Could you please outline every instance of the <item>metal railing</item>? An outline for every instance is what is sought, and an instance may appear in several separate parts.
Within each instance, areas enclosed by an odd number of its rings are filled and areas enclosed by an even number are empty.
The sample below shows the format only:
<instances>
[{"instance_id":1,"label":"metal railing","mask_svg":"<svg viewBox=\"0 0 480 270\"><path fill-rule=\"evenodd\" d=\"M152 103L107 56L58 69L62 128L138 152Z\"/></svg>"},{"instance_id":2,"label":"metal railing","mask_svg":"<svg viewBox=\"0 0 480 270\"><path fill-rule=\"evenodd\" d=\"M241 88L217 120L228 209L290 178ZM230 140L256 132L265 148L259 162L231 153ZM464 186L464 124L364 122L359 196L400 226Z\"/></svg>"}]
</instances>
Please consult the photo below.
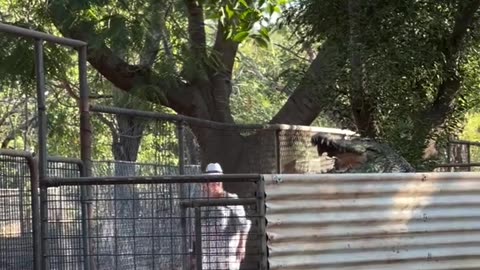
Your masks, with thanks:
<instances>
[{"instance_id":1,"label":"metal railing","mask_svg":"<svg viewBox=\"0 0 480 270\"><path fill-rule=\"evenodd\" d=\"M259 174L229 175L163 176L141 177L48 177L44 183L49 195L55 188L65 194L69 190L75 189L70 197L49 197L47 205L62 204L68 209L78 212L81 199L79 188L90 187L88 202L92 210L88 225L89 254L83 254L64 245L64 254L50 253L48 258L51 269L79 269L77 264L63 264L61 268L51 262L60 260L68 262L77 261L83 256L89 257L91 269L156 269L160 266L164 269L216 269L220 256L224 259L237 255L225 245L226 238L232 239L227 224L236 224L236 215L225 217L225 213L236 207L242 207L244 213L240 220L249 220L252 225L247 237L253 239L246 248L245 269L263 269L265 254L261 246L265 237L262 212L265 206L264 201L263 182ZM253 185L253 192L241 198L214 198L202 191L202 185L218 181L225 183L240 183L244 185ZM50 237L49 241L67 242L72 238L85 237L85 234L76 234L65 230ZM66 217L70 224L80 224L85 217L77 215ZM214 253L211 246L215 246ZM195 258L195 262L190 259Z\"/></svg>"},{"instance_id":2,"label":"metal railing","mask_svg":"<svg viewBox=\"0 0 480 270\"><path fill-rule=\"evenodd\" d=\"M0 185L0 220L0 265L6 269L39 269L41 262L42 252L40 228L40 218L38 194L39 188L37 167L33 155L27 152L3 149L0 149L0 161L1 165L0 174L1 178Z\"/></svg>"},{"instance_id":3,"label":"metal railing","mask_svg":"<svg viewBox=\"0 0 480 270\"><path fill-rule=\"evenodd\" d=\"M44 59L44 43L48 42L73 48L78 51L78 62L80 98L79 106L80 120L80 131L81 155L84 165L84 171L87 176L91 175L91 129L88 100L89 92L87 82L87 42L59 37L41 32L10 25L4 23L0 23L0 32L6 33L25 38L33 39L34 43L35 58L34 60L35 66L36 88L37 92L38 136L38 174L39 183L42 184L47 176L48 166L47 134L48 130L47 121L46 92L46 73ZM42 185L40 189L40 202L42 206L39 211L42 217L41 228L41 233L44 237L48 234L48 230L45 226L48 219L48 210L45 206L48 200L46 188ZM47 241L42 241L42 251L41 270L47 270L51 269L46 260L48 247Z\"/></svg>"}]
</instances>

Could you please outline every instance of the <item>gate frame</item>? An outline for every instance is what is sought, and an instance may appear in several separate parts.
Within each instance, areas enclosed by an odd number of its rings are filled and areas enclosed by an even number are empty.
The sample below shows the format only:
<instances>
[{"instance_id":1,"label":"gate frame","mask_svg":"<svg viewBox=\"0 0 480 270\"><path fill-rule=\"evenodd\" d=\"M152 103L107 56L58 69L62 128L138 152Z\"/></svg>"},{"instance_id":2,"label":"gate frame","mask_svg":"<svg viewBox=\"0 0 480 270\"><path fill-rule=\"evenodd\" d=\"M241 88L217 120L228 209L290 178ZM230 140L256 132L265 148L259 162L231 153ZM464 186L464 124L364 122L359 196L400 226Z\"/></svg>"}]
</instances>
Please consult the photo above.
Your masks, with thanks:
<instances>
[{"instance_id":1,"label":"gate frame","mask_svg":"<svg viewBox=\"0 0 480 270\"><path fill-rule=\"evenodd\" d=\"M32 153L28 152L14 150L8 149L0 149L0 155L25 158L30 172L30 187L32 219L32 225L33 257L33 269L39 269L41 265L42 256L42 252L41 235L40 233L41 229L39 199L39 183L38 172L35 158Z\"/></svg>"},{"instance_id":2,"label":"gate frame","mask_svg":"<svg viewBox=\"0 0 480 270\"><path fill-rule=\"evenodd\" d=\"M91 176L91 129L89 109L89 91L87 83L87 43L83 41L55 36L41 32L3 23L0 23L0 31L9 34L19 37L34 39L36 88L37 92L38 132L38 174L40 189L40 216L42 220L40 228L42 237L41 246L41 265L34 269L49 270L48 259L48 229L44 222L48 222L48 207L47 188L45 184L47 176L48 151L47 146L47 124L45 88L44 46L44 42L48 42L72 48L78 51L78 60L80 99L79 105L80 117L80 128L81 158L84 164L84 172L85 176Z\"/></svg>"},{"instance_id":3,"label":"gate frame","mask_svg":"<svg viewBox=\"0 0 480 270\"><path fill-rule=\"evenodd\" d=\"M261 236L258 242L260 259L258 269L263 270L267 270L268 261L268 257L266 242L267 237L266 233L265 202L265 181L263 175L259 174L236 174L208 175L205 174L201 175L158 176L149 177L135 176L95 177L72 177L68 178L58 177L46 177L44 186L48 188L53 187L71 186L88 187L94 185L118 185L141 184L179 184L202 183L216 182L231 183L256 183L256 188L254 198L222 199L206 199L186 200L181 203L181 209L190 208L194 208L195 212L195 231L201 231L199 220L201 218L200 209L202 207L212 205L256 205L258 208L258 217L260 221L257 227L258 233ZM201 240L195 243L201 247ZM202 259L202 256L197 256L197 261ZM196 246L196 252L202 252ZM197 234L195 236L201 239L201 235ZM182 213L181 219L185 219Z\"/></svg>"}]
</instances>

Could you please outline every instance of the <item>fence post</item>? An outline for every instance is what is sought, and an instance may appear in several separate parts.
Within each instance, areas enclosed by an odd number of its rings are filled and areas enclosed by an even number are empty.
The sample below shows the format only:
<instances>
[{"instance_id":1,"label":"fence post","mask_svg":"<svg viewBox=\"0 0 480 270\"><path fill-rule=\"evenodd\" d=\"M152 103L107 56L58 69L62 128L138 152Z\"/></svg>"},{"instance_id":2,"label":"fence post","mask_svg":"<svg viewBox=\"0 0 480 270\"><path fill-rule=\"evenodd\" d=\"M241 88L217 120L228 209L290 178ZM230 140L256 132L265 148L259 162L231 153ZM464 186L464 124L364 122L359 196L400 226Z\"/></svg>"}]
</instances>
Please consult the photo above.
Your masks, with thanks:
<instances>
[{"instance_id":1,"label":"fence post","mask_svg":"<svg viewBox=\"0 0 480 270\"><path fill-rule=\"evenodd\" d=\"M43 45L43 40L36 38L34 47L35 51L35 66L36 78L37 98L38 122L38 170L40 186L40 194L41 208L40 212L41 218L42 246L42 270L50 270L48 259L49 252L48 247L48 200L47 189L43 184L47 174L47 124L45 90L45 75L44 68Z\"/></svg>"},{"instance_id":2,"label":"fence post","mask_svg":"<svg viewBox=\"0 0 480 270\"><path fill-rule=\"evenodd\" d=\"M181 207L180 212L181 231L182 237L182 246L181 248L183 256L183 268L184 270L188 269L189 261L188 251L187 230L187 224L186 213L187 209L185 207ZM181 122L176 122L177 130L178 145L179 165L179 174L184 176L185 172L185 144L184 121L179 121ZM185 199L187 196L184 184L179 184L179 190L181 199Z\"/></svg>"},{"instance_id":3,"label":"fence post","mask_svg":"<svg viewBox=\"0 0 480 270\"><path fill-rule=\"evenodd\" d=\"M195 221L195 248L196 266L195 270L202 270L203 268L202 263L203 265L202 258L202 239L201 232L202 234L201 223L201 209L197 204L195 207L195 217L194 215Z\"/></svg>"},{"instance_id":4,"label":"fence post","mask_svg":"<svg viewBox=\"0 0 480 270\"><path fill-rule=\"evenodd\" d=\"M28 156L27 160L30 171L31 197L32 221L32 231L33 245L34 267L35 270L41 269L42 261L42 246L41 239L42 241L41 228L40 206L39 201L39 186L38 167L33 156Z\"/></svg>"},{"instance_id":5,"label":"fence post","mask_svg":"<svg viewBox=\"0 0 480 270\"><path fill-rule=\"evenodd\" d=\"M466 144L467 150L466 149L467 155L467 163L470 164L471 162L471 155L470 150L471 152L471 147L470 143L468 143ZM468 171L471 171L472 170L472 166L469 165L468 167Z\"/></svg>"},{"instance_id":6,"label":"fence post","mask_svg":"<svg viewBox=\"0 0 480 270\"><path fill-rule=\"evenodd\" d=\"M183 121L181 122L177 122L177 130L179 159L179 174L184 176L185 172L185 125Z\"/></svg>"},{"instance_id":7,"label":"fence post","mask_svg":"<svg viewBox=\"0 0 480 270\"><path fill-rule=\"evenodd\" d=\"M445 163L450 164L451 162L451 145L450 138L447 143L447 162ZM449 172L450 171L454 170L454 167L448 167Z\"/></svg>"},{"instance_id":8,"label":"fence post","mask_svg":"<svg viewBox=\"0 0 480 270\"><path fill-rule=\"evenodd\" d=\"M91 225L90 227L91 217L91 209L89 199L89 192L88 187L84 186L80 186L81 216L81 220L82 242L83 256L84 270L91 270L93 266L91 260L91 252L90 233ZM82 177L86 176L86 172L83 163L79 163L78 166L79 166L80 176Z\"/></svg>"},{"instance_id":9,"label":"fence post","mask_svg":"<svg viewBox=\"0 0 480 270\"><path fill-rule=\"evenodd\" d=\"M276 173L280 174L281 172L281 159L280 144L280 140L279 136L281 131L280 129L276 129L274 135L275 153L276 164L276 168L277 172Z\"/></svg>"},{"instance_id":10,"label":"fence post","mask_svg":"<svg viewBox=\"0 0 480 270\"><path fill-rule=\"evenodd\" d=\"M263 175L257 183L257 195L256 193L257 201L257 206L259 217L258 231L260 238L260 250L261 255L259 269L262 270L268 270L268 249L267 245L266 224L266 219L265 215L266 209L265 196L266 198L265 189L265 181Z\"/></svg>"},{"instance_id":11,"label":"fence post","mask_svg":"<svg viewBox=\"0 0 480 270\"><path fill-rule=\"evenodd\" d=\"M24 237L26 232L27 232L27 228L25 219L25 215L24 200L25 202L24 194L25 190L24 189L24 185L22 182L19 186L19 209L20 229L20 234L23 238Z\"/></svg>"},{"instance_id":12,"label":"fence post","mask_svg":"<svg viewBox=\"0 0 480 270\"><path fill-rule=\"evenodd\" d=\"M92 175L92 135L90 119L89 96L89 91L87 77L87 46L85 45L78 48L78 63L79 77L80 99L79 107L80 115L80 130L81 152L82 167L80 171L82 175L81 176L87 177ZM91 248L90 237L92 210L89 202L91 190L91 187L82 186L81 189L82 225L83 237L84 269L87 270L94 269L91 259Z\"/></svg>"}]
</instances>

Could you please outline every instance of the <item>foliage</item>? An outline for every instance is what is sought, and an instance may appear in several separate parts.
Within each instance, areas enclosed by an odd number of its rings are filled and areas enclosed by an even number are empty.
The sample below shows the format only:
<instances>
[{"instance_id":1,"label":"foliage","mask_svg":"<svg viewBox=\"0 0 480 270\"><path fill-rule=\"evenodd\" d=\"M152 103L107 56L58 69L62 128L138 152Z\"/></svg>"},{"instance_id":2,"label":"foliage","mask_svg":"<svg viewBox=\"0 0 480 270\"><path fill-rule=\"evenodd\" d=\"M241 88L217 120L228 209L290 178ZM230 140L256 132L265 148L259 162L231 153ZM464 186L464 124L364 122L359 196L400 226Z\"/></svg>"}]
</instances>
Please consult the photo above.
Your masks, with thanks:
<instances>
[{"instance_id":1,"label":"foliage","mask_svg":"<svg viewBox=\"0 0 480 270\"><path fill-rule=\"evenodd\" d=\"M239 50L239 56L234 70L233 79L233 89L231 99L232 112L237 123L250 123L255 124L268 122L282 106L288 97L295 88L308 65L309 61L299 47L294 45L294 40L288 39L289 35L286 31L278 31L271 36L271 47L268 49L256 46L255 41L250 41L243 43Z\"/></svg>"},{"instance_id":2,"label":"foliage","mask_svg":"<svg viewBox=\"0 0 480 270\"><path fill-rule=\"evenodd\" d=\"M301 124L320 123L355 129L365 135L372 136L391 144L413 164L420 165L425 147L433 139L439 141L456 132L463 124L463 116L478 100L479 79L475 72L479 69L477 1L394 1L378 0L358 2L352 0L328 1L299 0L291 3L280 0L161 0L110 1L98 0L54 0L47 3L37 2L31 5L24 0L8 1L0 0L0 15L4 21L87 41L89 45L89 60L93 68L88 75L95 103L147 110L164 111L166 106L178 113L215 121L249 123L263 122ZM76 90L75 56L73 52L49 46L45 55L51 90L48 101L52 106L50 141L58 146L55 153L74 155L79 152L66 146L78 135L75 124L63 124L78 121L75 117L76 98L66 87ZM33 51L30 43L0 37L0 81L8 90L19 84L33 94ZM94 117L96 159L112 158L111 151L120 130L119 119ZM155 159L156 137L152 135L154 128L148 124L140 134L144 136L140 147L147 154L138 158L144 161ZM216 155L225 152L225 161L230 156L239 154L235 147L228 147L229 151L219 151L207 140L214 131L194 130L203 148ZM175 129L168 129L168 139L164 143L171 153L168 158L174 164L176 159L173 141ZM277 16L287 9L286 21Z\"/></svg>"},{"instance_id":3,"label":"foliage","mask_svg":"<svg viewBox=\"0 0 480 270\"><path fill-rule=\"evenodd\" d=\"M459 137L463 140L469 141L480 142L480 114L473 112L469 112L466 117L465 127ZM471 162L476 163L480 162L480 147L476 146L472 146L470 150L470 155Z\"/></svg>"},{"instance_id":4,"label":"foliage","mask_svg":"<svg viewBox=\"0 0 480 270\"><path fill-rule=\"evenodd\" d=\"M149 48L148 40L156 39L153 47L160 45L152 64L153 70L163 78L172 79L176 76L194 77L188 74L192 59L197 60L188 48L190 38L185 28L187 21L187 11L182 1L135 1L131 2L119 1L51 1L47 7L40 4L30 6L22 0L4 5L1 13L3 19L10 23L58 34L59 21L69 29L77 26L88 34L92 25L96 38L89 40L90 47L96 49L106 45L116 52L126 61L140 64L148 58ZM235 91L232 97L233 103L240 105L253 96L258 96L253 101L262 100L261 104L269 106L260 117L244 114L245 110L235 105L236 117L240 122L266 122L286 98L278 89L283 88L288 82L284 79L280 82L281 73L284 69L279 66L289 60L289 54L283 51L272 52L267 47L273 47L270 43L271 19L287 1L243 1L226 1L222 5L217 1L203 1L209 43L213 42L217 20L222 25L227 37L238 43L245 42L246 48L241 48L242 54L235 70L239 80L235 82ZM49 92L47 103L49 114L49 155L79 156L78 115L77 109L78 93L76 58L74 52L48 45L45 55ZM1 36L2 52L0 59L3 84L22 83L23 89L28 89L32 96L35 92L33 61L33 47L31 41ZM89 81L93 103L145 110L153 110L172 113L163 107L145 101L144 97L125 94L116 89L110 82L101 77L97 71L89 69ZM148 123L140 148L139 161L145 162L160 161L175 165L179 160L175 149L176 128L162 128L163 139L159 141L158 126L154 123ZM100 160L113 159L112 148L114 144L114 137L122 134L116 119L107 115L94 114L92 118L94 133L94 159ZM270 62L270 66L265 68L260 72L255 70L259 65L258 56ZM279 70L276 74L268 74L269 69ZM66 12L62 18L57 18L61 12ZM283 35L277 35L276 40L283 39ZM29 113L34 114L35 108L31 107ZM245 89L247 95L239 95L244 91L238 89ZM31 134L32 144L37 139ZM252 76L241 76L249 72ZM262 111L262 105L256 107ZM266 49L259 49L258 45Z\"/></svg>"},{"instance_id":5,"label":"foliage","mask_svg":"<svg viewBox=\"0 0 480 270\"><path fill-rule=\"evenodd\" d=\"M469 3L456 1L387 1L379 0L362 2L356 10L352 10L352 1L316 1L302 0L289 11L287 21L296 28L306 42L316 42L326 40L334 41L345 53L348 60L343 67L341 75L337 80L337 87L331 98L331 108L323 108L326 111L335 109L345 113L341 116L358 128L361 124L351 112L362 109L353 102L358 95L362 96L362 104L372 107L364 120L372 121L375 128L374 135L392 144L410 161L418 166L422 161L423 151L430 138L438 140L458 131L463 122L463 115L472 105L472 101L480 86L475 75L479 58L475 48L478 44L476 28L472 28L462 39L452 41L456 36L462 17L463 8ZM455 80L457 75L461 78L461 87L457 89L441 90L449 80ZM362 86L352 85L352 78L355 68L360 69ZM361 58L361 67L352 66L352 57ZM446 106L444 112L435 107ZM436 119L430 118L436 109ZM448 92L450 96L442 96L443 92ZM360 94L355 88L362 88ZM473 26L476 26L477 14Z\"/></svg>"}]
</instances>

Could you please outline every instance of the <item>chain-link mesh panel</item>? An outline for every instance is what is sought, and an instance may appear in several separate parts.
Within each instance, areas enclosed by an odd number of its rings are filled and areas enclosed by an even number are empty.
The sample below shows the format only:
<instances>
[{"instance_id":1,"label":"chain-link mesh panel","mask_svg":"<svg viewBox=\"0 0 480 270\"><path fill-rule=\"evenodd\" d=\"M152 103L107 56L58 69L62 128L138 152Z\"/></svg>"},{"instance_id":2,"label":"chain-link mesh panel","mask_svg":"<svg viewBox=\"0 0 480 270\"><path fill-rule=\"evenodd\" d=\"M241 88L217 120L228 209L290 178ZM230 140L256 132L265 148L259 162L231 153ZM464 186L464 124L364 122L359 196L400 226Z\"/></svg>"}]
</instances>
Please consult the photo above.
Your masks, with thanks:
<instances>
[{"instance_id":1,"label":"chain-link mesh panel","mask_svg":"<svg viewBox=\"0 0 480 270\"><path fill-rule=\"evenodd\" d=\"M190 123L189 127L195 135L190 138L196 138L194 143L199 150L199 160L205 163L217 162L221 165L224 171L231 173L269 173L276 172L276 149L275 151L276 142L275 131L261 128L250 128L238 126L221 125L194 123ZM185 154L188 158L189 153ZM186 145L191 142L185 142Z\"/></svg>"},{"instance_id":2,"label":"chain-link mesh panel","mask_svg":"<svg viewBox=\"0 0 480 270\"><path fill-rule=\"evenodd\" d=\"M278 135L279 145L279 150L280 168L282 173L320 173L325 172L333 168L333 160L323 156L319 156L316 147L311 145L311 138L315 133L311 131L297 130L280 130Z\"/></svg>"},{"instance_id":3,"label":"chain-link mesh panel","mask_svg":"<svg viewBox=\"0 0 480 270\"><path fill-rule=\"evenodd\" d=\"M93 208L92 233L94 252L92 251L94 263L98 269L155 269L163 266L167 269L176 269L181 261L180 254L181 241L180 234L178 187L174 185L117 185L113 186L96 186L92 192Z\"/></svg>"},{"instance_id":4,"label":"chain-link mesh panel","mask_svg":"<svg viewBox=\"0 0 480 270\"><path fill-rule=\"evenodd\" d=\"M183 149L184 163L186 167L197 166L201 165L201 157L200 146L196 137L191 128L187 125L183 125L184 134L183 135L184 148ZM187 171L184 173L189 174Z\"/></svg>"},{"instance_id":5,"label":"chain-link mesh panel","mask_svg":"<svg viewBox=\"0 0 480 270\"><path fill-rule=\"evenodd\" d=\"M48 192L48 258L51 269L56 269L77 270L83 269L83 255L82 235L84 232L82 228L80 196L80 189L77 187L60 187L58 188L50 188ZM47 169L48 176L65 178L74 177L79 177L81 168L78 163L74 163L61 161L49 161Z\"/></svg>"},{"instance_id":6,"label":"chain-link mesh panel","mask_svg":"<svg viewBox=\"0 0 480 270\"><path fill-rule=\"evenodd\" d=\"M30 189L31 191L30 179L31 171L26 159L23 157L19 157L0 155L0 248L0 269L18 270L22 269L33 269L33 263L32 212Z\"/></svg>"},{"instance_id":7,"label":"chain-link mesh panel","mask_svg":"<svg viewBox=\"0 0 480 270\"><path fill-rule=\"evenodd\" d=\"M92 172L93 176L144 176L167 175L179 175L179 170L178 166L171 166L159 164L147 163L142 163L126 161L94 161L93 163Z\"/></svg>"},{"instance_id":8,"label":"chain-link mesh panel","mask_svg":"<svg viewBox=\"0 0 480 270\"><path fill-rule=\"evenodd\" d=\"M168 183L169 184L101 185L90 186L90 195L89 200L93 214L89 219L90 260L94 269L137 269L141 270L166 269L193 269L196 260L195 245L195 215L192 206L196 200L211 201L217 199L210 196L200 184L190 183L186 184ZM253 235L258 238L259 214L247 214L242 206L224 206L202 207L202 215L196 219L201 220L202 232L201 237L204 262L203 269L230 269L228 268L217 268L213 262L217 262L221 254L228 259L236 257L236 250L228 248L228 244L238 243L240 239L239 230L248 224L255 231ZM77 262L82 252L51 253L51 262L62 261L65 269L77 269L77 266L66 262ZM80 212L80 194L70 196L49 196L49 205L70 205ZM50 240L57 240L62 243L68 242L74 234L66 230L59 230ZM261 257L258 249L247 249L247 255L257 261ZM66 192L80 189L75 186L56 188L49 188L49 193L56 189ZM69 221L76 224L81 222L81 216L71 216ZM247 197L255 200L255 193ZM259 269L255 266L247 269Z\"/></svg>"},{"instance_id":9,"label":"chain-link mesh panel","mask_svg":"<svg viewBox=\"0 0 480 270\"><path fill-rule=\"evenodd\" d=\"M245 138L246 142L244 158L248 165L248 169L244 172L259 173L273 173L277 172L276 151L276 130L268 130L256 129L248 130L242 129L244 130L240 130L240 134Z\"/></svg>"},{"instance_id":10,"label":"chain-link mesh panel","mask_svg":"<svg viewBox=\"0 0 480 270\"><path fill-rule=\"evenodd\" d=\"M116 160L135 160L139 162L162 165L168 167L160 169L158 173L177 174L181 172L181 166L198 165L213 162L220 162L225 171L237 173L275 173L280 171L287 173L323 173L333 168L333 160L325 157L319 157L315 147L311 143L311 137L320 129L311 129L303 127L291 126L235 125L182 117L109 107L98 106L92 109L97 111L91 119L105 129L110 130L113 135L106 139L104 134L95 134L93 146L99 149L112 148ZM138 175L135 168L116 170L109 170L108 175L120 175L134 171L129 175ZM328 132L343 134L347 131L332 129ZM125 117L128 121L119 121ZM137 131L140 125L142 132ZM124 122L129 124L120 125Z\"/></svg>"},{"instance_id":11,"label":"chain-link mesh panel","mask_svg":"<svg viewBox=\"0 0 480 270\"><path fill-rule=\"evenodd\" d=\"M258 243L261 236L258 225L260 218L258 214L258 209L254 206L233 206L211 206L201 207L200 216L198 217L201 228L202 256L202 269L239 269L241 261L238 258L243 255L239 253L238 247L242 241L246 240L248 234L240 232L251 232L250 237L254 239L245 250L245 255L250 263L242 269L257 270L261 255ZM248 207L250 211L245 210Z\"/></svg>"},{"instance_id":12,"label":"chain-link mesh panel","mask_svg":"<svg viewBox=\"0 0 480 270\"><path fill-rule=\"evenodd\" d=\"M436 168L435 171L440 172L448 172L471 171L480 171L480 144L476 142L462 141L458 141L454 140L447 143L447 147L445 149L441 149L441 154L443 157L443 164Z\"/></svg>"},{"instance_id":13,"label":"chain-link mesh panel","mask_svg":"<svg viewBox=\"0 0 480 270\"><path fill-rule=\"evenodd\" d=\"M476 171L476 172L480 171L480 144L471 144L469 145L468 146L468 155L469 153L468 159L469 163L476 164L475 166L471 166L470 169L470 171Z\"/></svg>"},{"instance_id":14,"label":"chain-link mesh panel","mask_svg":"<svg viewBox=\"0 0 480 270\"><path fill-rule=\"evenodd\" d=\"M172 121L158 120L137 116L117 114L110 114L94 113L91 120L98 131L93 133L93 141L92 146L95 160L115 160L115 162L105 162L101 165L96 163L94 170L94 175L124 176L166 174L175 175L179 173L180 154L179 151L178 126L176 122ZM133 164L135 162L142 163L140 167Z\"/></svg>"}]
</instances>

